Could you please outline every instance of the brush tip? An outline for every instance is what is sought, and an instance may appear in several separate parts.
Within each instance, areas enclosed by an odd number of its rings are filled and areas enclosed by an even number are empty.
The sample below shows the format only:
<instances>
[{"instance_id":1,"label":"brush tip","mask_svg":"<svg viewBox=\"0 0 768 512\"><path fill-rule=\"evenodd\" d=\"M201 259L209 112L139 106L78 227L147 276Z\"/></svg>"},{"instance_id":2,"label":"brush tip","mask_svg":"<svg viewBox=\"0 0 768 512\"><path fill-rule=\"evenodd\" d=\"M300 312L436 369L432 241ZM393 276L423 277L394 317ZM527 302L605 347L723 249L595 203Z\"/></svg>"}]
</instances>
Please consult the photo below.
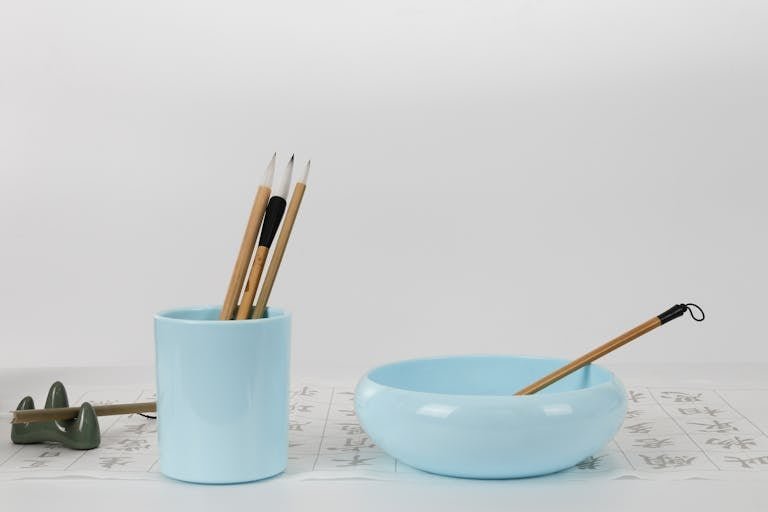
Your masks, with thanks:
<instances>
[{"instance_id":1,"label":"brush tip","mask_svg":"<svg viewBox=\"0 0 768 512\"><path fill-rule=\"evenodd\" d=\"M276 159L276 152L275 152L266 169L264 175L262 182L262 186L266 187L271 188L273 182L275 169Z\"/></svg>"},{"instance_id":2,"label":"brush tip","mask_svg":"<svg viewBox=\"0 0 768 512\"><path fill-rule=\"evenodd\" d=\"M286 167L285 172L281 175L276 185L273 189L273 195L275 195L283 198L287 198L288 190L291 180L294 164L294 157L293 154L291 158Z\"/></svg>"},{"instance_id":3,"label":"brush tip","mask_svg":"<svg viewBox=\"0 0 768 512\"><path fill-rule=\"evenodd\" d=\"M306 164L302 174L299 180L298 181L306 185L310 167L311 163L311 160L308 160Z\"/></svg>"}]
</instances>

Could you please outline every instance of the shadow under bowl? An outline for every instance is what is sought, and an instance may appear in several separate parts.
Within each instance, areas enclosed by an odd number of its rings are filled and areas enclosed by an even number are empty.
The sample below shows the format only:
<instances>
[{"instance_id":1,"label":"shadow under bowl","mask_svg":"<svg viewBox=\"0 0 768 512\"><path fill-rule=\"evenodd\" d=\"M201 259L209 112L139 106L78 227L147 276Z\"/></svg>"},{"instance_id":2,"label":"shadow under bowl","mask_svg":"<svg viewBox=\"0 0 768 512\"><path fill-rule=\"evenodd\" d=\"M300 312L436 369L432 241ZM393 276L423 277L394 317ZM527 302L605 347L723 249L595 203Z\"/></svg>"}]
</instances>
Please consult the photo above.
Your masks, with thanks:
<instances>
[{"instance_id":1,"label":"shadow under bowl","mask_svg":"<svg viewBox=\"0 0 768 512\"><path fill-rule=\"evenodd\" d=\"M402 361L370 370L358 383L355 396L355 407L362 426L374 442L390 455L410 466L433 473L455 477L495 479L539 476L569 468L597 451L610 441L622 423L626 408L624 387L611 372L596 365L589 365L533 395L513 396L516 391L567 363L561 359L508 356L456 356Z\"/></svg>"}]
</instances>

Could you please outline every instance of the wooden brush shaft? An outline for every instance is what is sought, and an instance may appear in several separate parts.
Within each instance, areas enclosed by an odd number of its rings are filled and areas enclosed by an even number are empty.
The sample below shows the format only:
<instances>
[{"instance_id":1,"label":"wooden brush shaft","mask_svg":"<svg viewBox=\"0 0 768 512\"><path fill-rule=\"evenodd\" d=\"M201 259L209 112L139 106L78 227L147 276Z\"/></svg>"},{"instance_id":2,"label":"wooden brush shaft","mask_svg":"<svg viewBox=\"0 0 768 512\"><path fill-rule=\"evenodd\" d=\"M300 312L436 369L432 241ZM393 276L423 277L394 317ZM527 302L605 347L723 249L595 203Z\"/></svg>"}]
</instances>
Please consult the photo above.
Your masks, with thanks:
<instances>
[{"instance_id":1,"label":"wooden brush shaft","mask_svg":"<svg viewBox=\"0 0 768 512\"><path fill-rule=\"evenodd\" d=\"M258 189L250 215L230 281L220 315L220 320L230 320L234 316L240 294L247 275L248 267L256 242L270 194L270 188L262 186Z\"/></svg>"},{"instance_id":2,"label":"wooden brush shaft","mask_svg":"<svg viewBox=\"0 0 768 512\"><path fill-rule=\"evenodd\" d=\"M247 282L245 288L241 302L237 309L236 319L241 320L251 318L252 307L256 296L258 286L265 264L268 254L269 246L259 245L257 249Z\"/></svg>"},{"instance_id":3,"label":"wooden brush shaft","mask_svg":"<svg viewBox=\"0 0 768 512\"><path fill-rule=\"evenodd\" d=\"M662 322L658 316L653 318L628 331L591 351L586 354L518 391L515 395L527 395L535 393L570 374L612 351L660 326Z\"/></svg>"},{"instance_id":4,"label":"wooden brush shaft","mask_svg":"<svg viewBox=\"0 0 768 512\"><path fill-rule=\"evenodd\" d=\"M65 408L35 409L13 411L13 416L12 423L28 423L43 422L57 420L71 420L77 418L80 411L80 407L69 407ZM93 408L97 416L104 416L128 414L156 412L156 402L145 402L143 403L117 404L93 406Z\"/></svg>"}]
</instances>

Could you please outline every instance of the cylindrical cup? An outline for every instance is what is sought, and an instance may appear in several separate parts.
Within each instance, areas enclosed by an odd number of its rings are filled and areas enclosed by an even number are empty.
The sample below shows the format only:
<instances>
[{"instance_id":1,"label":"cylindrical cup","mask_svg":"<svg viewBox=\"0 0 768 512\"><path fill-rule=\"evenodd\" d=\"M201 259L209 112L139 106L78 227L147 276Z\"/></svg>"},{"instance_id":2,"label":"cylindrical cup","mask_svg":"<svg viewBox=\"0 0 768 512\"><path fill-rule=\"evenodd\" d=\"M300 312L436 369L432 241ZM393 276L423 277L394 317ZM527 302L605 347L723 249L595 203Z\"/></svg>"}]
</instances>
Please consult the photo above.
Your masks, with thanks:
<instances>
[{"instance_id":1,"label":"cylindrical cup","mask_svg":"<svg viewBox=\"0 0 768 512\"><path fill-rule=\"evenodd\" d=\"M191 307L160 312L155 317L158 430L160 457L160 471L171 478L198 483L234 483L258 480L281 473L287 465L290 322L290 314L270 307L263 319L219 321L219 307Z\"/></svg>"}]
</instances>

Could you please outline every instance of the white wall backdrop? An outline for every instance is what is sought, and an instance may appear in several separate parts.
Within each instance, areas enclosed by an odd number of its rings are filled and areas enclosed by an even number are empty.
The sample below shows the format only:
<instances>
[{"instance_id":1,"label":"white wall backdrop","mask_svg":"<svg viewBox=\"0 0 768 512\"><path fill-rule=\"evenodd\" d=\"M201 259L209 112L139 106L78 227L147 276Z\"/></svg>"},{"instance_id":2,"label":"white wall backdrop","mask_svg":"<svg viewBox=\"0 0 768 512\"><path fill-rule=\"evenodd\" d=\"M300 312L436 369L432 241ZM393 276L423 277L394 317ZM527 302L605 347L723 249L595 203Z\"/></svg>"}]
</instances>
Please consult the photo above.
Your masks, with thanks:
<instances>
[{"instance_id":1,"label":"white wall backdrop","mask_svg":"<svg viewBox=\"0 0 768 512\"><path fill-rule=\"evenodd\" d=\"M358 374L376 363L408 357L454 353L500 352L574 356L680 301L698 301L710 316L703 325L681 319L610 356L607 361L766 361L765 316L768 309L767 239L768 4L761 1L409 1L365 2L35 1L0 1L0 366L150 364L153 360L152 313L163 308L221 302L256 185L272 152L313 160L310 187L271 301L294 311L294 373L308 375Z\"/></svg>"}]
</instances>

